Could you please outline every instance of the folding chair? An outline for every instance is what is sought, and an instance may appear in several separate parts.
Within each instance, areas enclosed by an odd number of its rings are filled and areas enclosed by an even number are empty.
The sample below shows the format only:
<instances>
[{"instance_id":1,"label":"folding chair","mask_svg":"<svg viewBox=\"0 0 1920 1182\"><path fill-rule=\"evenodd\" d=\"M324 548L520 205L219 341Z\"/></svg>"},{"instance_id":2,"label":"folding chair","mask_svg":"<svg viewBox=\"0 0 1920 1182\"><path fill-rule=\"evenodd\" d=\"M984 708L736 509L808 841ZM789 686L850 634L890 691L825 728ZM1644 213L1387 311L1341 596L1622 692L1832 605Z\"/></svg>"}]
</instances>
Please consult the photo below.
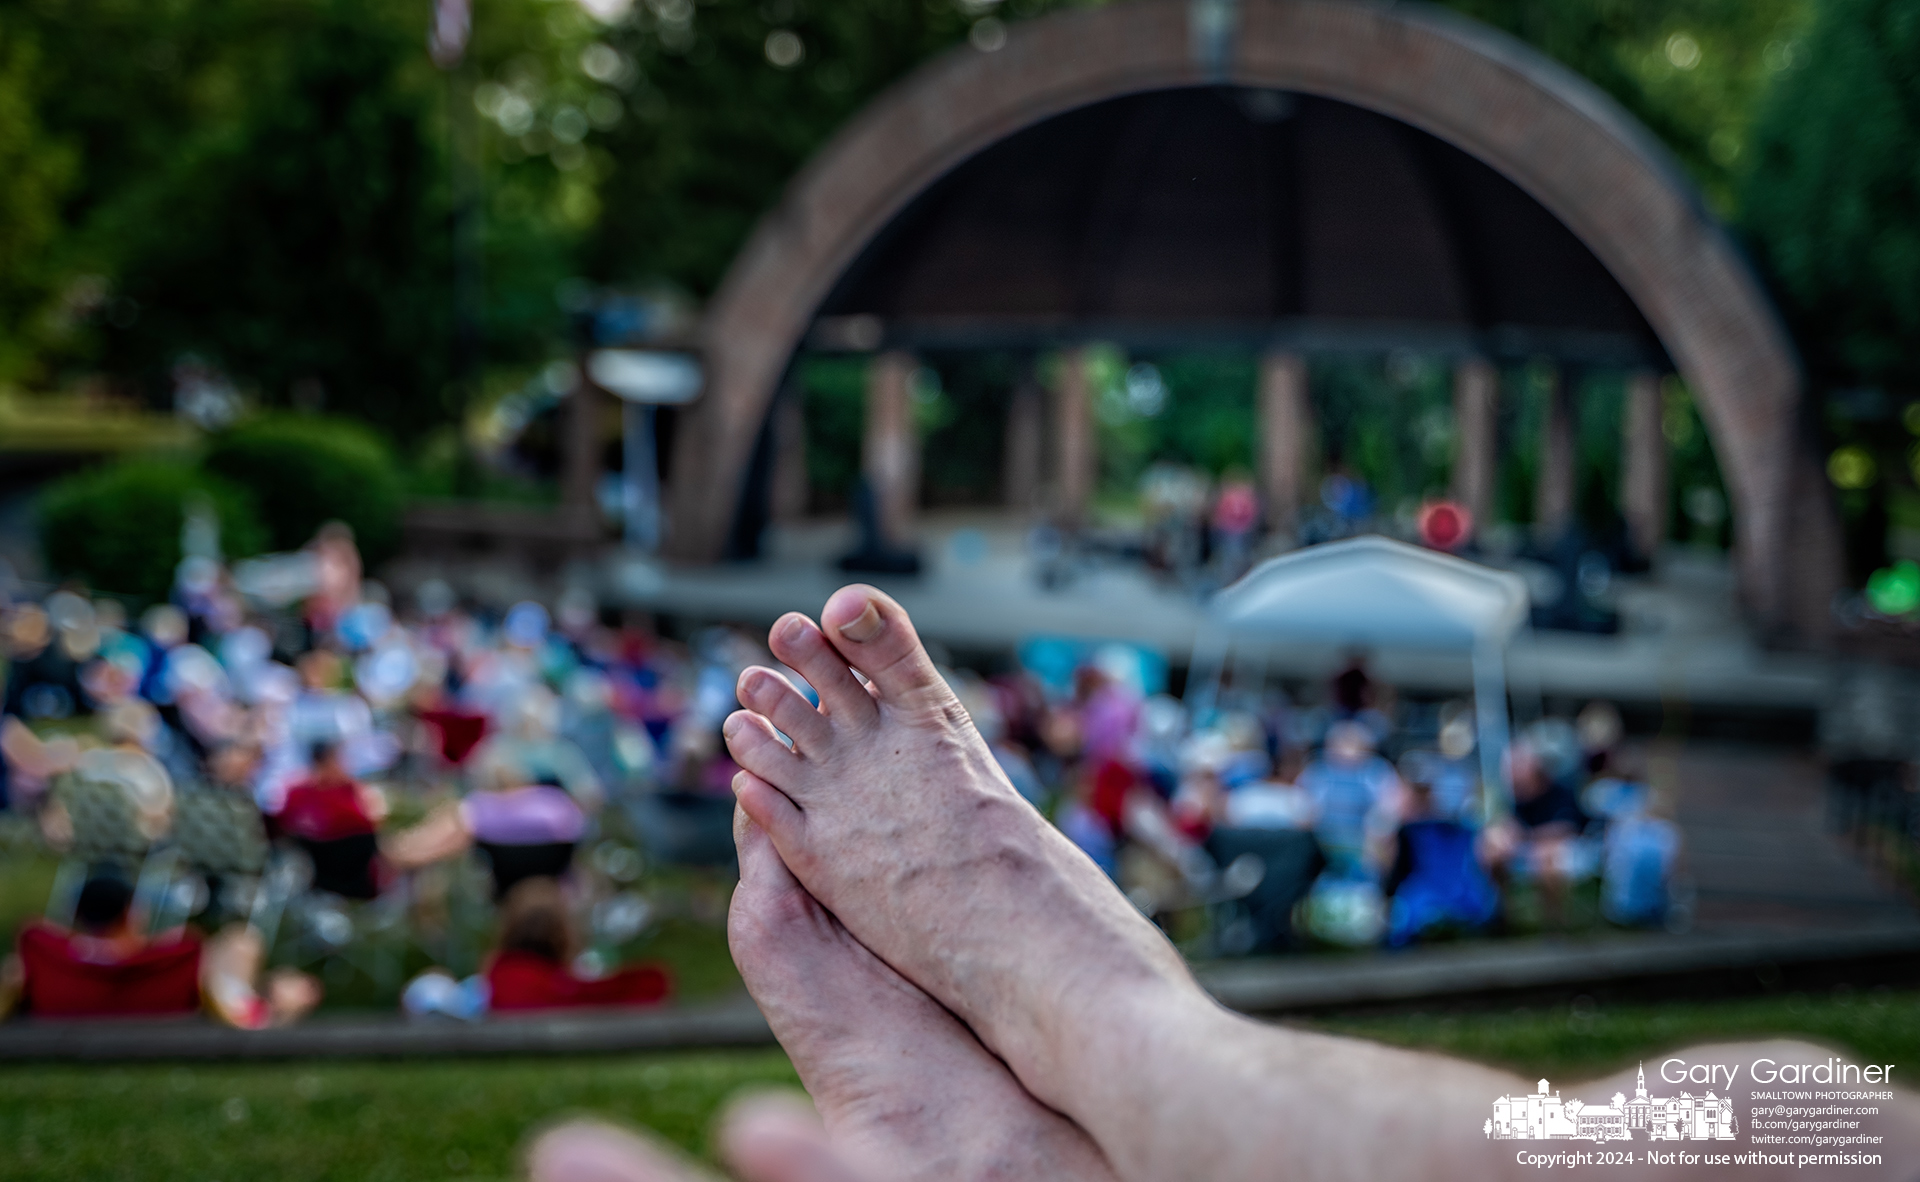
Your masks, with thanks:
<instances>
[{"instance_id":1,"label":"folding chair","mask_svg":"<svg viewBox=\"0 0 1920 1182\"><path fill-rule=\"evenodd\" d=\"M133 804L117 784L66 774L56 779L52 789L54 799L65 809L72 831L72 842L56 874L46 913L48 921L62 927L71 927L80 891L93 868L100 866L114 866L137 874L140 886L150 895L148 856L154 843L141 831ZM135 892L142 903L151 901Z\"/></svg>"}]
</instances>

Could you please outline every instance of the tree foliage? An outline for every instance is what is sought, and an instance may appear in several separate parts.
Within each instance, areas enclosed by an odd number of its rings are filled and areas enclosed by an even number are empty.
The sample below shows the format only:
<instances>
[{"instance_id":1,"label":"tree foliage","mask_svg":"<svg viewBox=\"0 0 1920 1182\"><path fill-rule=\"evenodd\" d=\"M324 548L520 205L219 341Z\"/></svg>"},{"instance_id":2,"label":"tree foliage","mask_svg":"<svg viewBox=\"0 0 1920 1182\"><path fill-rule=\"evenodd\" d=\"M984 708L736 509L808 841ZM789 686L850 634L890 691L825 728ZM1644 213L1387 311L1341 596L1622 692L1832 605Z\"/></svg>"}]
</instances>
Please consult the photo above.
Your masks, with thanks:
<instances>
[{"instance_id":1,"label":"tree foliage","mask_svg":"<svg viewBox=\"0 0 1920 1182\"><path fill-rule=\"evenodd\" d=\"M1737 211L1737 181L1747 166L1753 111L1776 81L1803 68L1809 59L1803 35L1812 0L1446 0L1448 7L1502 29L1533 45L1600 87L1646 125L1674 153L1724 217Z\"/></svg>"},{"instance_id":2,"label":"tree foliage","mask_svg":"<svg viewBox=\"0 0 1920 1182\"><path fill-rule=\"evenodd\" d=\"M1811 65L1780 84L1759 116L1754 165L1742 191L1743 221L1797 324L1817 374L1831 382L1862 382L1920 393L1920 5L1907 0L1827 0L1806 42Z\"/></svg>"},{"instance_id":3,"label":"tree foliage","mask_svg":"<svg viewBox=\"0 0 1920 1182\"><path fill-rule=\"evenodd\" d=\"M454 387L454 196L451 178L448 100L467 101L463 82L434 69L423 48L431 5L422 0L34 0L15 9L17 26L44 51L42 68L29 76L0 71L0 162L9 146L6 88L25 86L38 122L74 149L77 172L57 210L60 233L39 260L62 275L55 331L41 338L29 384L59 387L84 374L106 373L124 390L164 405L175 361L189 352L220 368L264 405L319 401L408 438L458 413L464 389ZM561 178L543 159L541 171L492 190L477 272L486 282L483 312L500 364L533 364L545 358L565 326L552 289L573 267L580 220L563 218L551 195ZM480 9L496 35L476 42L475 57L501 43L549 45L547 0L495 0ZM19 203L27 189L19 173L0 169L0 211Z\"/></svg>"},{"instance_id":4,"label":"tree foliage","mask_svg":"<svg viewBox=\"0 0 1920 1182\"><path fill-rule=\"evenodd\" d=\"M36 83L41 72L39 46L28 30L16 23L0 19L0 179L0 261L0 379L23 370L30 362L37 334L34 320L49 297L53 275L48 254L60 231L60 199L73 178L73 151L49 136L35 104Z\"/></svg>"},{"instance_id":5,"label":"tree foliage","mask_svg":"<svg viewBox=\"0 0 1920 1182\"><path fill-rule=\"evenodd\" d=\"M633 65L627 102L632 115L604 139L611 166L602 189L607 214L597 226L586 264L598 279L643 275L665 278L699 295L710 292L757 219L774 201L803 162L876 94L931 56L966 40L978 22L1029 16L1071 4L1062 0L1012 0L997 17L984 16L993 3L904 3L897 0L715 0L696 5L679 0L649 0L603 39Z\"/></svg>"}]
</instances>

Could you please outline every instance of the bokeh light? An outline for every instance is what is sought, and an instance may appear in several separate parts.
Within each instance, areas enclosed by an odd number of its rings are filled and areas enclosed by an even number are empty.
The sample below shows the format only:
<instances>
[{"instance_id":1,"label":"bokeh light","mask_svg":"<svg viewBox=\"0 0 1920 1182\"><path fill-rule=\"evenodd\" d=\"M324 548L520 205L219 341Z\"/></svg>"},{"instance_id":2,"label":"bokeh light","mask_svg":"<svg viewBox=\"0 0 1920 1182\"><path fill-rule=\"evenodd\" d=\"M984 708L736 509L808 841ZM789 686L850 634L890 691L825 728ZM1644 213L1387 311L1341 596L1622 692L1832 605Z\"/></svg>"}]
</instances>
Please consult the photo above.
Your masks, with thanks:
<instances>
[{"instance_id":1,"label":"bokeh light","mask_svg":"<svg viewBox=\"0 0 1920 1182\"><path fill-rule=\"evenodd\" d=\"M1867 598L1874 610L1884 615L1893 616L1909 615L1920 608L1920 565L1911 560L1902 560L1889 567L1878 570L1870 577L1867 590Z\"/></svg>"},{"instance_id":2,"label":"bokeh light","mask_svg":"<svg viewBox=\"0 0 1920 1182\"><path fill-rule=\"evenodd\" d=\"M1829 477L1833 484L1840 489L1851 491L1868 488L1874 483L1877 475L1877 466L1872 456L1865 448L1855 445L1849 445L1836 449L1830 456L1827 467Z\"/></svg>"}]
</instances>

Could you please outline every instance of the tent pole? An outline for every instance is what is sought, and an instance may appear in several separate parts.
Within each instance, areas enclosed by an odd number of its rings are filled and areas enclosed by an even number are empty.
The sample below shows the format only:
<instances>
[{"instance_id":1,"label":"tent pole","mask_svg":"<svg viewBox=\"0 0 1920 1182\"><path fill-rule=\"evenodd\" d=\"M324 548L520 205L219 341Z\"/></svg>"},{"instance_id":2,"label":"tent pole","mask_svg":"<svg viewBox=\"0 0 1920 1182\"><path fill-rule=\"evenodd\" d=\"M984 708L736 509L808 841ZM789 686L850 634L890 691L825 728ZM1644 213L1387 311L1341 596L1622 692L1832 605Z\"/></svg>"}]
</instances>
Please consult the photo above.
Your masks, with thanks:
<instances>
[{"instance_id":1,"label":"tent pole","mask_svg":"<svg viewBox=\"0 0 1920 1182\"><path fill-rule=\"evenodd\" d=\"M1204 621L1198 630L1192 650L1186 687L1186 696L1191 724L1197 728L1216 706L1227 649L1226 630Z\"/></svg>"},{"instance_id":2,"label":"tent pole","mask_svg":"<svg viewBox=\"0 0 1920 1182\"><path fill-rule=\"evenodd\" d=\"M1483 639L1475 644L1472 657L1478 745L1484 794L1484 809L1489 820L1511 812L1511 793L1505 778L1503 764L1509 738L1508 711L1504 647Z\"/></svg>"}]
</instances>

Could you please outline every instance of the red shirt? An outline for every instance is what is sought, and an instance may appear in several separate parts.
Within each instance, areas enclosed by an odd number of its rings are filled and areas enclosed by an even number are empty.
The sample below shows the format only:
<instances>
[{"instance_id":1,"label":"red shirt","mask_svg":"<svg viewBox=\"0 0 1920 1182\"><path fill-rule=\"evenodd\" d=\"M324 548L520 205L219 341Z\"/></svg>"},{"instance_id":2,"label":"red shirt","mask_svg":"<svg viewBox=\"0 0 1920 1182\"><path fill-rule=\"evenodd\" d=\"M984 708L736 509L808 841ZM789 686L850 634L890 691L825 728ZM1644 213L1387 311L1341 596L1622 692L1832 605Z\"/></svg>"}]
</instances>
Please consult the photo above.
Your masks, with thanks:
<instances>
[{"instance_id":1,"label":"red shirt","mask_svg":"<svg viewBox=\"0 0 1920 1182\"><path fill-rule=\"evenodd\" d=\"M486 735L488 728L488 717L483 714L451 709L422 710L418 716L438 732L441 754L447 761L456 765L462 763Z\"/></svg>"},{"instance_id":2,"label":"red shirt","mask_svg":"<svg viewBox=\"0 0 1920 1182\"><path fill-rule=\"evenodd\" d=\"M283 830L293 836L313 841L329 841L351 836L376 833L378 827L364 809L357 784L350 780L322 781L309 779L290 789L276 819Z\"/></svg>"},{"instance_id":3,"label":"red shirt","mask_svg":"<svg viewBox=\"0 0 1920 1182\"><path fill-rule=\"evenodd\" d=\"M574 976L566 967L529 952L510 950L497 954L487 971L492 1010L526 1010L582 1006L627 1006L653 1004L665 1000L671 992L671 978L665 969L650 965L630 966L593 981Z\"/></svg>"},{"instance_id":4,"label":"red shirt","mask_svg":"<svg viewBox=\"0 0 1920 1182\"><path fill-rule=\"evenodd\" d=\"M1126 799L1139 781L1135 773L1122 762L1109 759L1100 763L1092 773L1093 782L1087 800L1088 808L1105 823L1116 839L1124 836L1125 812Z\"/></svg>"},{"instance_id":5,"label":"red shirt","mask_svg":"<svg viewBox=\"0 0 1920 1182\"><path fill-rule=\"evenodd\" d=\"M110 959L101 957L75 936L38 920L26 924L18 937L18 951L26 973L24 996L31 1014L42 1017L66 1017L182 1014L195 1012L200 1006L199 979L201 939L190 932L149 945L130 956Z\"/></svg>"}]
</instances>

